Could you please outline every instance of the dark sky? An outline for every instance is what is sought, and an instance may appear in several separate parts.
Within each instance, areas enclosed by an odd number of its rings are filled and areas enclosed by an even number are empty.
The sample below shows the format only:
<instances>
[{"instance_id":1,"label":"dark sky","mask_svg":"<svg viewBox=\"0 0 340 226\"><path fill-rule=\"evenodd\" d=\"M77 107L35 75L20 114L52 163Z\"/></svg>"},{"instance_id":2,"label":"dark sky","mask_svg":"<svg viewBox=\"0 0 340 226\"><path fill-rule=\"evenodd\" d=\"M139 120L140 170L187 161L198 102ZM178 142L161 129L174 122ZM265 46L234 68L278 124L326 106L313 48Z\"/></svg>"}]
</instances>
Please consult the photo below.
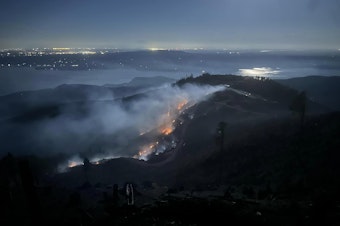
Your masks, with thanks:
<instances>
[{"instance_id":1,"label":"dark sky","mask_svg":"<svg viewBox=\"0 0 340 226\"><path fill-rule=\"evenodd\" d=\"M106 47L129 48L222 48L233 49L237 48L250 49L340 49L340 0L334 0L61 0L57 1L43 0L2 0L0 10L0 48L63 47Z\"/></svg>"}]
</instances>

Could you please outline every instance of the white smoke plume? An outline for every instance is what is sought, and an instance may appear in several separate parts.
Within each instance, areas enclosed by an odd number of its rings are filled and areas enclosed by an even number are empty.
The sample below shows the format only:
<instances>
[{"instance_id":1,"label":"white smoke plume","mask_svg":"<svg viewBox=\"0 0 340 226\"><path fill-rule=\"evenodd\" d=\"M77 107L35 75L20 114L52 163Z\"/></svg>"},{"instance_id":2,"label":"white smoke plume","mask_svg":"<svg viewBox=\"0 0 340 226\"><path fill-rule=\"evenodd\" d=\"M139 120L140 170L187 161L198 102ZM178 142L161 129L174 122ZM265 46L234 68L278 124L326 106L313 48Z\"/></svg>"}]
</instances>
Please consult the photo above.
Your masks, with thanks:
<instances>
[{"instance_id":1,"label":"white smoke plume","mask_svg":"<svg viewBox=\"0 0 340 226\"><path fill-rule=\"evenodd\" d=\"M209 86L187 85L180 87L173 85L167 85L141 94L118 100L113 100L88 101L82 104L81 107L76 107L72 104L67 104L61 107L59 114L55 117L40 119L39 121L26 125L21 125L16 128L20 133L20 143L28 148L18 148L19 152L14 154L33 154L43 156L53 155L61 153L76 159L79 165L81 158L87 157L92 161L99 161L98 158L115 157L133 157L139 152L138 148L133 148L133 143L140 134L156 129L169 120L168 114L180 105L188 103L193 104L197 103L203 100L213 93L224 89L224 86ZM171 120L177 115L171 114Z\"/></svg>"}]
</instances>

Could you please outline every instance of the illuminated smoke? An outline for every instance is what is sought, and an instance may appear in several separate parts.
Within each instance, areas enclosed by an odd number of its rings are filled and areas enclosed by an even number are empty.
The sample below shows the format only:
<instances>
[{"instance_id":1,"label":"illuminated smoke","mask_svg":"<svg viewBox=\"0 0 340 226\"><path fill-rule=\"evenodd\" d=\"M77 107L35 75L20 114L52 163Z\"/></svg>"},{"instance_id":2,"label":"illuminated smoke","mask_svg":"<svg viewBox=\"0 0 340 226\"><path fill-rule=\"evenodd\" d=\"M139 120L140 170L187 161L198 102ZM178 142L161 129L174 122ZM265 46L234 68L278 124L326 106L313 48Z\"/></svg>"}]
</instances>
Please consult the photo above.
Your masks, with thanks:
<instances>
[{"instance_id":1,"label":"illuminated smoke","mask_svg":"<svg viewBox=\"0 0 340 226\"><path fill-rule=\"evenodd\" d=\"M138 152L139 153L135 155L132 157L138 159L143 160L148 160L148 158L151 154L155 152L155 148L157 144L158 146L158 142L154 143L153 143L147 146L142 147L142 149Z\"/></svg>"},{"instance_id":2,"label":"illuminated smoke","mask_svg":"<svg viewBox=\"0 0 340 226\"><path fill-rule=\"evenodd\" d=\"M123 103L120 102L96 103L90 106L90 113L86 118L74 120L68 118L62 117L51 120L42 131L47 141L55 143L59 142L62 146L59 150L65 149L70 150L83 148L84 152L92 146L96 147L99 151L92 151L90 155L87 155L91 163L96 164L101 163L101 159L107 159L121 157L133 157L147 160L151 154L158 153L165 150L170 144L157 143L160 136L165 136L169 140L173 132L176 128L178 117L182 112L201 101L207 98L214 92L223 90L225 86L209 86L187 85L182 87L174 86L165 86L144 94L141 98L133 98L127 102ZM150 135L154 136L153 142L143 145L136 152L136 146L132 145L137 136ZM82 164L82 160L78 159L72 159L62 165L71 167ZM46 131L58 131L58 136L46 137L49 133ZM126 146L132 143L131 149ZM80 156L77 152L73 156ZM101 142L97 142L98 136Z\"/></svg>"},{"instance_id":3,"label":"illuminated smoke","mask_svg":"<svg viewBox=\"0 0 340 226\"><path fill-rule=\"evenodd\" d=\"M158 131L160 135L167 136L171 134L175 129L175 123L178 116L186 109L194 105L198 102L203 100L208 95L224 88L225 87L213 87L216 89L212 89L204 90L208 87L200 87L206 92L203 92L198 96L191 95L191 93L182 92L170 99L167 105L167 111L159 116L160 119L157 126L159 128ZM159 149L163 150L168 148L163 145L161 149L160 147L159 141L152 143L148 145L143 146L137 154L132 157L142 160L148 160L151 154L156 154L160 153ZM174 141L167 145L171 146L175 145ZM141 132L140 135L143 135L147 132ZM212 86L208 88L213 88Z\"/></svg>"}]
</instances>

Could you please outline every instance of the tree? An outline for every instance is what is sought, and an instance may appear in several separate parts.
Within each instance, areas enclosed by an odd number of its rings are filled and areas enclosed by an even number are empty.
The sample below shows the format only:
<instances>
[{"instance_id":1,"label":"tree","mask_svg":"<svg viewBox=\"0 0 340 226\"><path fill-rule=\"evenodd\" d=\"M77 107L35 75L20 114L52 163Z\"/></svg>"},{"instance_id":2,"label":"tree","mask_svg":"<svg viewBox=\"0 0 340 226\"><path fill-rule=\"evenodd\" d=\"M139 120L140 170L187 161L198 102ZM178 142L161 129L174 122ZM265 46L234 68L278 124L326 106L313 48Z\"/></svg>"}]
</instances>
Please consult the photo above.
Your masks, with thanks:
<instances>
[{"instance_id":1,"label":"tree","mask_svg":"<svg viewBox=\"0 0 340 226\"><path fill-rule=\"evenodd\" d=\"M220 151L223 151L224 146L225 130L225 129L227 125L227 123L223 121L222 121L218 123L217 134L217 139L220 146Z\"/></svg>"},{"instance_id":2,"label":"tree","mask_svg":"<svg viewBox=\"0 0 340 226\"><path fill-rule=\"evenodd\" d=\"M293 113L297 113L300 119L300 124L301 130L303 129L304 119L305 121L306 107L307 101L306 92L304 91L302 91L293 99L289 108Z\"/></svg>"},{"instance_id":3,"label":"tree","mask_svg":"<svg viewBox=\"0 0 340 226\"><path fill-rule=\"evenodd\" d=\"M85 175L86 182L89 182L88 173L91 167L91 163L87 157L85 157L83 161L83 167Z\"/></svg>"}]
</instances>

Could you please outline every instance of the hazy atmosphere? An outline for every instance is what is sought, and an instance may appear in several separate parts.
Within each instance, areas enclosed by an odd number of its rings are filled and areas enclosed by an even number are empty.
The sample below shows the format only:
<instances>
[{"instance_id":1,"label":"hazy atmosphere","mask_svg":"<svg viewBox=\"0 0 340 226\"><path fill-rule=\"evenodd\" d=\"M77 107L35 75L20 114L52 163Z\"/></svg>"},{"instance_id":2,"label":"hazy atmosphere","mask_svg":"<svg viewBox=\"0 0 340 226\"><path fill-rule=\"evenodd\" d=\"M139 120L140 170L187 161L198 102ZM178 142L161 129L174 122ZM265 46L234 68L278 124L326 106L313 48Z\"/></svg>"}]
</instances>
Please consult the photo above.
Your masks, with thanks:
<instances>
[{"instance_id":1,"label":"hazy atmosphere","mask_svg":"<svg viewBox=\"0 0 340 226\"><path fill-rule=\"evenodd\" d=\"M184 49L188 48L237 49L340 49L340 18L339 14L340 4L338 0L214 0L210 1L200 0L171 1L163 0L156 1L146 0L141 1L133 0L110 0L88 1L73 0L69 1L18 0L14 1L3 1L0 11L0 48L70 47L102 47L136 49L145 48L159 48Z\"/></svg>"},{"instance_id":2,"label":"hazy atmosphere","mask_svg":"<svg viewBox=\"0 0 340 226\"><path fill-rule=\"evenodd\" d=\"M55 1L37 0L5 0L0 3L0 222L2 226L20 225L25 226L99 226L103 225L174 226L252 225L263 226L340 226L340 139L340 0L334 0L66 0Z\"/></svg>"}]
</instances>

